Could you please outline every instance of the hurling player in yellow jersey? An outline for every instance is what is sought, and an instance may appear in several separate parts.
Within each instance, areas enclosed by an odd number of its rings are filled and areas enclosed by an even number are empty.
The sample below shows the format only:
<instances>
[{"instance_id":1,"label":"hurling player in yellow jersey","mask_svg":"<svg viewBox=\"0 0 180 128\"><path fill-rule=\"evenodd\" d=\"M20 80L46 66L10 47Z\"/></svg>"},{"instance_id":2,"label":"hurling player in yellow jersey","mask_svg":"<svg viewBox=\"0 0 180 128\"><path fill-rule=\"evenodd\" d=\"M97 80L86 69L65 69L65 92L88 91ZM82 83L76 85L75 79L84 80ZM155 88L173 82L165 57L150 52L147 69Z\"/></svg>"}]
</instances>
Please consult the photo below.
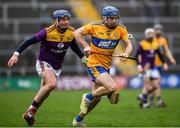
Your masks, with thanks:
<instances>
[{"instance_id":1,"label":"hurling player in yellow jersey","mask_svg":"<svg viewBox=\"0 0 180 128\"><path fill-rule=\"evenodd\" d=\"M176 61L172 54L170 50L169 51L168 43L167 39L163 36L163 26L160 24L155 24L154 26L155 34L155 38L158 43L161 50L161 53L167 57L171 64L176 65ZM150 98L150 104L153 104L154 98L154 96L157 98L158 104L156 104L160 107L164 107L165 105L165 103L161 100L160 85L160 77L159 80L159 85L157 89L155 90L154 95L152 95ZM161 74L162 70L162 61L160 59L158 55L156 55L155 60L155 65Z\"/></svg>"},{"instance_id":2,"label":"hurling player in yellow jersey","mask_svg":"<svg viewBox=\"0 0 180 128\"><path fill-rule=\"evenodd\" d=\"M116 7L108 6L103 9L102 14L102 21L96 22L91 23L80 28L75 31L75 37L77 41L81 43L84 48L85 52L89 53L88 61L87 66L87 70L92 80L92 93L87 93L82 96L82 100L80 108L81 110L79 115L77 115L73 121L73 126L85 126L82 122L83 119L86 114L95 107L95 105L99 102L101 97L107 95L110 102L110 103L115 104L118 102L118 97L119 95L115 88L117 87L115 82L109 74L109 70L112 60L112 56L107 56L102 54L105 54L112 55L114 51L115 48L121 39L126 45L125 52L121 54L122 58L119 59L122 61L126 61L132 50L132 45L130 41L127 37L128 33L125 27L119 25L119 11ZM91 41L90 45L85 41L83 37L85 35L90 35L91 37ZM95 54L97 53L103 53L101 54Z\"/></svg>"}]
</instances>

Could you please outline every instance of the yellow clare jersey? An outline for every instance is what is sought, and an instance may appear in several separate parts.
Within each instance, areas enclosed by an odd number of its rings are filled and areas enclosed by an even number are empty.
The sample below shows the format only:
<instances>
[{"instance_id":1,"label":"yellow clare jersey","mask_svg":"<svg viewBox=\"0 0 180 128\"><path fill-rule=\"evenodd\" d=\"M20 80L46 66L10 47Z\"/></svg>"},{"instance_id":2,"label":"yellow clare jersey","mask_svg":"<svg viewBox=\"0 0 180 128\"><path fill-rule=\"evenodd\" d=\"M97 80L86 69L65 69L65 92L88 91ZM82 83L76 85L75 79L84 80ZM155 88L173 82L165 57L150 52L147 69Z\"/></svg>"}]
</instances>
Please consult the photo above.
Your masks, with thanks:
<instances>
[{"instance_id":1,"label":"yellow clare jersey","mask_svg":"<svg viewBox=\"0 0 180 128\"><path fill-rule=\"evenodd\" d=\"M163 37L155 38L158 44L159 44L159 47L160 47L161 51L163 51L165 49L165 47L168 47L168 42L166 38ZM155 64L156 66L162 66L162 62L158 55L156 54L156 57L155 57ZM163 52L162 52L163 53Z\"/></svg>"},{"instance_id":2,"label":"yellow clare jersey","mask_svg":"<svg viewBox=\"0 0 180 128\"><path fill-rule=\"evenodd\" d=\"M94 51L95 52L109 54L113 54L115 48L121 39L122 40L126 40L127 38L128 33L125 27L120 25L119 25L114 29L107 28L101 21L100 22L96 22L92 23L89 24L84 26L84 33L87 34L91 35L91 40L90 47L92 52ZM93 54L93 52L88 58L88 62L87 66L89 67L100 66L104 67L105 69L109 69L112 61L112 56L101 55L99 54Z\"/></svg>"}]
</instances>

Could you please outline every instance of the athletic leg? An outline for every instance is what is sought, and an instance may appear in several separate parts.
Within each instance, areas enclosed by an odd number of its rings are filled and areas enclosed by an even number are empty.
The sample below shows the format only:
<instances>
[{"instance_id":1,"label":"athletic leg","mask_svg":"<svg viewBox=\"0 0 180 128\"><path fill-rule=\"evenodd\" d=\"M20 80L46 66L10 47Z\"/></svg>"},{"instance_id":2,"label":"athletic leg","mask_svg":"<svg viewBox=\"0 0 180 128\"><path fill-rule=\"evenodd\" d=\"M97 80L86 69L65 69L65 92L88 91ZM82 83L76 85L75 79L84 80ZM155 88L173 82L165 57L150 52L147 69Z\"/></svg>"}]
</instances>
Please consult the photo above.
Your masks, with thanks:
<instances>
[{"instance_id":1,"label":"athletic leg","mask_svg":"<svg viewBox=\"0 0 180 128\"><path fill-rule=\"evenodd\" d=\"M41 77L42 77L42 81L43 85L38 92L34 98L34 99L32 103L28 109L23 115L23 117L27 122L29 126L32 126L35 122L35 114L38 109L43 102L48 96L51 91L56 87L57 81L55 76L52 70L46 69L48 70L43 71Z\"/></svg>"}]
</instances>

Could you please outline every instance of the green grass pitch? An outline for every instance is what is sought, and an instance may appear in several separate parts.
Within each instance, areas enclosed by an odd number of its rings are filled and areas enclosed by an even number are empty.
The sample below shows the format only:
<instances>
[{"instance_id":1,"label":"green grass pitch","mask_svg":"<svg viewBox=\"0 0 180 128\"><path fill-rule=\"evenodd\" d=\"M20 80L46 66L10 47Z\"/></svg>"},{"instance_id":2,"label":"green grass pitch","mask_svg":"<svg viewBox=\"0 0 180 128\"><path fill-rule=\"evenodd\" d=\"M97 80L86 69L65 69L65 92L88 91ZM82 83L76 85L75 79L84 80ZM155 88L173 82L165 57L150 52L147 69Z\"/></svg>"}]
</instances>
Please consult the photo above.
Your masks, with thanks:
<instances>
[{"instance_id":1,"label":"green grass pitch","mask_svg":"<svg viewBox=\"0 0 180 128\"><path fill-rule=\"evenodd\" d=\"M110 104L107 98L103 98L101 102L85 119L87 126L112 127L112 126L116 127L120 126L122 127L127 126L132 126L136 127L143 126L167 126L171 127L176 126L180 126L180 89L169 89L162 90L162 96L164 100L168 103L166 108L158 108L156 107L148 109L140 109L137 102L136 97L141 90L135 90L125 89L120 92L121 97L120 102L116 105ZM53 91L50 96L41 107L38 112L36 116L36 122L35 126L43 127L44 126L50 127L52 126L57 127L61 127L72 126L72 121L74 117L79 111L79 106L81 101L81 97L83 93L87 92L89 91ZM22 113L24 112L31 103L34 96L37 92L27 91L11 91L7 92L0 92L0 126L3 127L16 126L14 127L23 126L27 126L26 122L21 118Z\"/></svg>"}]
</instances>

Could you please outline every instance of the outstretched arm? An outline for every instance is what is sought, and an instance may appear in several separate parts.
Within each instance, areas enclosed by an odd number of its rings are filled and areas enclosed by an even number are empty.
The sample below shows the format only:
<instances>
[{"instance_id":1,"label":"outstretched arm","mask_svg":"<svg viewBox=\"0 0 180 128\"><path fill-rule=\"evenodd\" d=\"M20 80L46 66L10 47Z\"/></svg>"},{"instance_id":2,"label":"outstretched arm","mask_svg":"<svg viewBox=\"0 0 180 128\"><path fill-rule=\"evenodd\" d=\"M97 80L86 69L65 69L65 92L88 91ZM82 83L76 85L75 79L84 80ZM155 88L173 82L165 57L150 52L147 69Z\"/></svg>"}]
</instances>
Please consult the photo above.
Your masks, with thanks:
<instances>
[{"instance_id":1,"label":"outstretched arm","mask_svg":"<svg viewBox=\"0 0 180 128\"><path fill-rule=\"evenodd\" d=\"M171 52L167 46L164 47L166 57L168 58L171 63L171 64L176 65L176 61Z\"/></svg>"},{"instance_id":2,"label":"outstretched arm","mask_svg":"<svg viewBox=\"0 0 180 128\"><path fill-rule=\"evenodd\" d=\"M165 59L161 53L159 49L158 50L157 52L160 59L163 63L163 68L165 71L168 70L168 66L166 62L165 63Z\"/></svg>"},{"instance_id":3,"label":"outstretched arm","mask_svg":"<svg viewBox=\"0 0 180 128\"><path fill-rule=\"evenodd\" d=\"M28 47L33 44L37 43L40 41L35 37L37 36L33 36L28 39L22 42L16 50L16 52L18 52L20 54Z\"/></svg>"},{"instance_id":4,"label":"outstretched arm","mask_svg":"<svg viewBox=\"0 0 180 128\"><path fill-rule=\"evenodd\" d=\"M72 43L71 42L70 46L74 53L75 52L77 56L78 54L78 57L82 60L80 61L84 64L87 64L87 58L80 49L75 40L75 38Z\"/></svg>"},{"instance_id":5,"label":"outstretched arm","mask_svg":"<svg viewBox=\"0 0 180 128\"><path fill-rule=\"evenodd\" d=\"M31 45L39 42L39 40L35 37L37 36L34 36L22 42L19 46L15 51L11 58L10 58L8 62L8 66L10 67L17 63L19 54L21 54L27 47Z\"/></svg>"},{"instance_id":6,"label":"outstretched arm","mask_svg":"<svg viewBox=\"0 0 180 128\"><path fill-rule=\"evenodd\" d=\"M124 42L126 45L125 52L120 55L124 57L125 58L121 58L121 61L126 61L128 56L131 54L132 50L132 46L131 41L127 38L128 39L124 40Z\"/></svg>"},{"instance_id":7,"label":"outstretched arm","mask_svg":"<svg viewBox=\"0 0 180 128\"><path fill-rule=\"evenodd\" d=\"M127 38L124 42L126 43L126 47L125 52L128 56L131 54L132 50L132 44L130 40L128 39Z\"/></svg>"},{"instance_id":8,"label":"outstretched arm","mask_svg":"<svg viewBox=\"0 0 180 128\"><path fill-rule=\"evenodd\" d=\"M142 48L140 44L139 43L137 50L135 54L135 56L137 59L137 69L139 73L143 73L142 59L142 53L141 55L142 51Z\"/></svg>"},{"instance_id":9,"label":"outstretched arm","mask_svg":"<svg viewBox=\"0 0 180 128\"><path fill-rule=\"evenodd\" d=\"M84 57L84 55L77 44L75 40L72 40L74 41L70 44L70 47L73 51L74 52L76 53L76 56L77 54L80 59L83 57Z\"/></svg>"}]
</instances>

